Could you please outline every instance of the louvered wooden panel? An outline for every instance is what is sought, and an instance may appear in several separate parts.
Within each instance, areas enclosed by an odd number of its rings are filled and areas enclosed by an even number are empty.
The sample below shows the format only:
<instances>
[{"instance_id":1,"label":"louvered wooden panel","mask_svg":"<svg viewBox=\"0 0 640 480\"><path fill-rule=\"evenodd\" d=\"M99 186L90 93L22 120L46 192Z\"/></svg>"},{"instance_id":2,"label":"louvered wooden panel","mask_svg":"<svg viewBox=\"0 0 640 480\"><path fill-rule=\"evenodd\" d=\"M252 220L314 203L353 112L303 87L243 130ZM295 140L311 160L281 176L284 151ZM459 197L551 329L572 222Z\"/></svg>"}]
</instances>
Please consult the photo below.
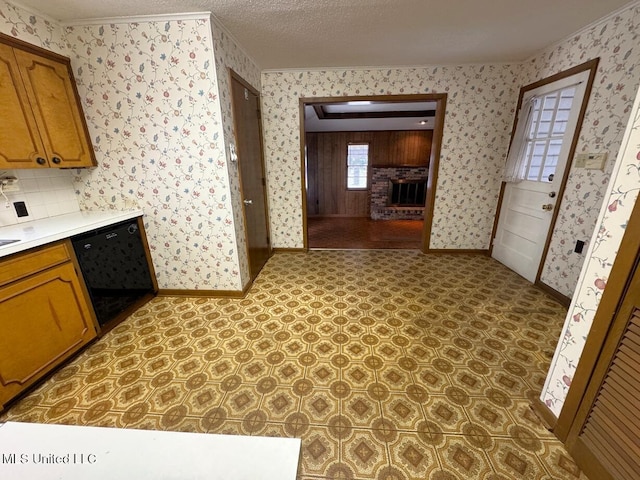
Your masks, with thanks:
<instances>
[{"instance_id":1,"label":"louvered wooden panel","mask_svg":"<svg viewBox=\"0 0 640 480\"><path fill-rule=\"evenodd\" d=\"M638 480L640 473L640 401L640 329L640 309L634 309L596 398L579 437L599 461L617 478L627 480Z\"/></svg>"}]
</instances>

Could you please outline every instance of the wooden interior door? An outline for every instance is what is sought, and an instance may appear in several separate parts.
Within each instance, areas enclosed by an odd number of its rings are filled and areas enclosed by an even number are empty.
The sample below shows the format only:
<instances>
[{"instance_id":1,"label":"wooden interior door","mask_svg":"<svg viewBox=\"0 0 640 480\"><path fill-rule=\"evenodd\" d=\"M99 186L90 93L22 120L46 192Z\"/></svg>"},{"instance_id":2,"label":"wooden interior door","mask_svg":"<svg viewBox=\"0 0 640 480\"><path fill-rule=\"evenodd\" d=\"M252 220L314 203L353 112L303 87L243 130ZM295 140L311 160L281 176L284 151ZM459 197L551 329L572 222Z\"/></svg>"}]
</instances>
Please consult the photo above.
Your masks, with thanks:
<instances>
[{"instance_id":1,"label":"wooden interior door","mask_svg":"<svg viewBox=\"0 0 640 480\"><path fill-rule=\"evenodd\" d=\"M260 100L259 93L233 71L231 71L232 101L237 153L240 170L241 186L245 224L246 240L251 278L254 279L271 255L266 194L266 185L262 146L262 136L260 116Z\"/></svg>"},{"instance_id":2,"label":"wooden interior door","mask_svg":"<svg viewBox=\"0 0 640 480\"><path fill-rule=\"evenodd\" d=\"M633 270L621 301L612 321L601 351L567 438L567 448L583 471L592 479L605 480L634 480L640 478L640 387L640 268L640 252L636 252ZM598 334L599 327L594 320L593 330Z\"/></svg>"}]
</instances>

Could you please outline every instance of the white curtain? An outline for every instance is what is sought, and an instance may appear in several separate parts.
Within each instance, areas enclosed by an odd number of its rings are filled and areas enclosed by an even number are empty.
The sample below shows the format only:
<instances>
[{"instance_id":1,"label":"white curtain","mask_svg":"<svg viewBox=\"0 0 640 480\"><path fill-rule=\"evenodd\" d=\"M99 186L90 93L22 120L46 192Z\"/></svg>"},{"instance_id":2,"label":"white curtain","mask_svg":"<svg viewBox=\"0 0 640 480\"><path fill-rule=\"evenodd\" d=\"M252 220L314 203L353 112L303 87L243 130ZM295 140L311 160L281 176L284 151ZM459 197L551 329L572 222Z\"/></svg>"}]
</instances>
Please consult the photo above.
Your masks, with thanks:
<instances>
[{"instance_id":1,"label":"white curtain","mask_svg":"<svg viewBox=\"0 0 640 480\"><path fill-rule=\"evenodd\" d=\"M526 147L527 139L527 135L530 128L535 97L523 102L518 115L516 129L514 133L504 169L503 177L503 181L508 182L520 182L526 178L526 173L527 165L524 151Z\"/></svg>"}]
</instances>

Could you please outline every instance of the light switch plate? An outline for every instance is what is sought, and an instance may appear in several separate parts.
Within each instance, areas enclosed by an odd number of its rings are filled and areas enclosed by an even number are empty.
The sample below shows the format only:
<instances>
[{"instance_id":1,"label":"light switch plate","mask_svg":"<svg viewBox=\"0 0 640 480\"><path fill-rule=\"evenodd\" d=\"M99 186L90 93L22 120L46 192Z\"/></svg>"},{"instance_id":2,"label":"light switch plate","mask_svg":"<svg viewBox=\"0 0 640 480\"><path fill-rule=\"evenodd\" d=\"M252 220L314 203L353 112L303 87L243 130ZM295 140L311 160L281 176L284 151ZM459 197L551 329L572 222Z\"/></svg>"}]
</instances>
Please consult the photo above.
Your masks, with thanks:
<instances>
[{"instance_id":1,"label":"light switch plate","mask_svg":"<svg viewBox=\"0 0 640 480\"><path fill-rule=\"evenodd\" d=\"M608 155L607 153L581 153L576 156L574 164L574 168L595 169L600 170L604 170L604 166L605 166Z\"/></svg>"}]
</instances>

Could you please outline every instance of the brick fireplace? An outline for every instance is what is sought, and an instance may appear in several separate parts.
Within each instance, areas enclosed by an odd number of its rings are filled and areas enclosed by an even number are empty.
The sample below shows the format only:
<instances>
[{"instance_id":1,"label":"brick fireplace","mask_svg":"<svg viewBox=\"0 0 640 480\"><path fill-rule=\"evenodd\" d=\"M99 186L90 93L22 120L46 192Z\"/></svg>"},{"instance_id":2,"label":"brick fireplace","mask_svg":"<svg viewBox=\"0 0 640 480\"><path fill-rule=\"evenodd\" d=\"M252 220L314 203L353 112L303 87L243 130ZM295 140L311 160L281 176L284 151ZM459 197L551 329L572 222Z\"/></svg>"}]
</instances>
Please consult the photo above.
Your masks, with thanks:
<instances>
[{"instance_id":1,"label":"brick fireplace","mask_svg":"<svg viewBox=\"0 0 640 480\"><path fill-rule=\"evenodd\" d=\"M422 167L372 167L371 194L371 219L376 220L421 220L424 216L424 206L398 206L390 205L390 184L395 180L410 181L419 181L426 180L428 175L428 166Z\"/></svg>"}]
</instances>

